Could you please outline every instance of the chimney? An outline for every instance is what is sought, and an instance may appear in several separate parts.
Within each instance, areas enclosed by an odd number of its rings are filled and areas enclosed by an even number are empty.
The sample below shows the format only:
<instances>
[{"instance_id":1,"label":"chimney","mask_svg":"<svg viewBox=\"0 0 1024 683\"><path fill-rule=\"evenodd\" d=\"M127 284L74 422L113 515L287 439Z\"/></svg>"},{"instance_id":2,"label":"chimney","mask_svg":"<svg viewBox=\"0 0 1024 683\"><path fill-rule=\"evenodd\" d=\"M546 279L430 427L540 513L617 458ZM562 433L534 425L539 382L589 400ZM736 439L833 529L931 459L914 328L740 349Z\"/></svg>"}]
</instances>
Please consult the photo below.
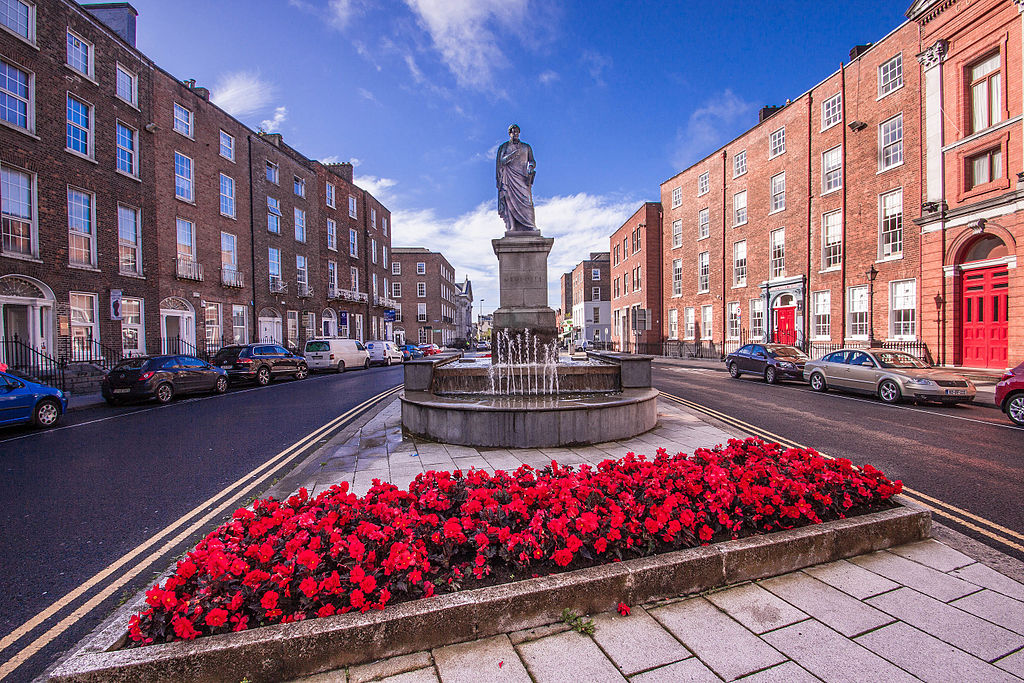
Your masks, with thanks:
<instances>
[{"instance_id":1,"label":"chimney","mask_svg":"<svg viewBox=\"0 0 1024 683\"><path fill-rule=\"evenodd\" d=\"M124 2L117 3L103 3L82 5L86 10L112 30L132 47L136 47L136 19L138 12L131 4Z\"/></svg>"},{"instance_id":2,"label":"chimney","mask_svg":"<svg viewBox=\"0 0 1024 683\"><path fill-rule=\"evenodd\" d=\"M856 45L851 49L849 54L851 61L856 59L865 52L872 47L873 43L867 43L869 44Z\"/></svg>"},{"instance_id":3,"label":"chimney","mask_svg":"<svg viewBox=\"0 0 1024 683\"><path fill-rule=\"evenodd\" d=\"M776 105L770 105L762 107L759 113L759 123L764 121L779 111L783 107Z\"/></svg>"},{"instance_id":4,"label":"chimney","mask_svg":"<svg viewBox=\"0 0 1024 683\"><path fill-rule=\"evenodd\" d=\"M352 164L348 162L340 162L338 163L330 163L325 165L338 175L350 183L354 183L354 168Z\"/></svg>"}]
</instances>

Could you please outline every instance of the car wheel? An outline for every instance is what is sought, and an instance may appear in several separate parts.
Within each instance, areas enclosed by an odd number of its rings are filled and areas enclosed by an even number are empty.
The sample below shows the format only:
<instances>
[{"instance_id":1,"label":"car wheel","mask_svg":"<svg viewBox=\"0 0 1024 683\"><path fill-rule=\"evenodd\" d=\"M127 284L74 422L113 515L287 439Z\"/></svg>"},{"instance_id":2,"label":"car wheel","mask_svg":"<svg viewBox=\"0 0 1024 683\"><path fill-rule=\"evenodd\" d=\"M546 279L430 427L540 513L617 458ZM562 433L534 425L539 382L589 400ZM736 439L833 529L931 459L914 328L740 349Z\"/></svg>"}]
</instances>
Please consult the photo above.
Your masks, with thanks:
<instances>
[{"instance_id":1,"label":"car wheel","mask_svg":"<svg viewBox=\"0 0 1024 683\"><path fill-rule=\"evenodd\" d=\"M363 366L364 370L368 370L370 367L370 361L368 357L364 362Z\"/></svg>"},{"instance_id":2,"label":"car wheel","mask_svg":"<svg viewBox=\"0 0 1024 683\"><path fill-rule=\"evenodd\" d=\"M227 377L222 376L217 379L214 389L215 393L222 394L226 392L228 388L228 381Z\"/></svg>"},{"instance_id":3,"label":"car wheel","mask_svg":"<svg viewBox=\"0 0 1024 683\"><path fill-rule=\"evenodd\" d=\"M265 386L269 384L271 380L271 374L269 368L264 366L257 371L256 378L256 382L261 386Z\"/></svg>"},{"instance_id":4,"label":"car wheel","mask_svg":"<svg viewBox=\"0 0 1024 683\"><path fill-rule=\"evenodd\" d=\"M728 371L731 377L735 379L741 377L741 373L738 368L737 362L730 362L728 366Z\"/></svg>"},{"instance_id":5,"label":"car wheel","mask_svg":"<svg viewBox=\"0 0 1024 683\"><path fill-rule=\"evenodd\" d=\"M298 369L294 376L295 380L300 380L305 379L308 375L308 366L304 364L301 364Z\"/></svg>"},{"instance_id":6,"label":"car wheel","mask_svg":"<svg viewBox=\"0 0 1024 683\"><path fill-rule=\"evenodd\" d=\"M893 380L885 380L879 385L878 392L879 398L884 402L890 404L898 403L901 399L901 393L898 385Z\"/></svg>"},{"instance_id":7,"label":"car wheel","mask_svg":"<svg viewBox=\"0 0 1024 683\"><path fill-rule=\"evenodd\" d=\"M168 403L172 400L174 393L172 385L170 383L164 382L157 386L154 394L157 401L162 404Z\"/></svg>"},{"instance_id":8,"label":"car wheel","mask_svg":"<svg viewBox=\"0 0 1024 683\"><path fill-rule=\"evenodd\" d=\"M33 416L33 423L37 426L43 428L48 428L56 425L61 416L61 408L59 403L51 399L42 399L36 406Z\"/></svg>"},{"instance_id":9,"label":"car wheel","mask_svg":"<svg viewBox=\"0 0 1024 683\"><path fill-rule=\"evenodd\" d=\"M1004 410L1009 418L1017 425L1024 426L1024 393L1015 393L1006 401Z\"/></svg>"},{"instance_id":10,"label":"car wheel","mask_svg":"<svg viewBox=\"0 0 1024 683\"><path fill-rule=\"evenodd\" d=\"M342 359L338 364L337 369L337 373L341 373L345 372L345 363Z\"/></svg>"},{"instance_id":11,"label":"car wheel","mask_svg":"<svg viewBox=\"0 0 1024 683\"><path fill-rule=\"evenodd\" d=\"M111 406L117 406L121 405L121 400L116 398L108 397L104 399L106 403Z\"/></svg>"},{"instance_id":12,"label":"car wheel","mask_svg":"<svg viewBox=\"0 0 1024 683\"><path fill-rule=\"evenodd\" d=\"M775 384L778 382L778 378L776 369L772 366L768 366L765 371L765 375L764 378L766 383L771 384Z\"/></svg>"},{"instance_id":13,"label":"car wheel","mask_svg":"<svg viewBox=\"0 0 1024 683\"><path fill-rule=\"evenodd\" d=\"M823 392L827 390L827 386L825 378L821 373L813 373L809 380L812 390L819 392Z\"/></svg>"},{"instance_id":14,"label":"car wheel","mask_svg":"<svg viewBox=\"0 0 1024 683\"><path fill-rule=\"evenodd\" d=\"M389 354L385 359L385 365L387 366L391 366L392 364L392 359Z\"/></svg>"}]
</instances>

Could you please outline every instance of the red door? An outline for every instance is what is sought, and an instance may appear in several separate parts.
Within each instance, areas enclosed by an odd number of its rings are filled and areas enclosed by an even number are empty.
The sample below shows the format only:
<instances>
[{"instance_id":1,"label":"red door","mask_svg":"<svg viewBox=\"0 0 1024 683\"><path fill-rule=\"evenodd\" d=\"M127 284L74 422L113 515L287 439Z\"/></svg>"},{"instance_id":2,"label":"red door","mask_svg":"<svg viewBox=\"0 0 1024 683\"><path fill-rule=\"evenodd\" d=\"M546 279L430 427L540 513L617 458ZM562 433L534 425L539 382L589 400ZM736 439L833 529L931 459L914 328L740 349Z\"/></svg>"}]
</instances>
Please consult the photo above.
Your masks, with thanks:
<instances>
[{"instance_id":1,"label":"red door","mask_svg":"<svg viewBox=\"0 0 1024 683\"><path fill-rule=\"evenodd\" d=\"M1006 368L1008 361L1008 270L1005 265L982 269L966 271L963 276L963 289L961 313L962 345L962 365L969 367Z\"/></svg>"},{"instance_id":2,"label":"red door","mask_svg":"<svg viewBox=\"0 0 1024 683\"><path fill-rule=\"evenodd\" d=\"M775 308L775 331L772 339L777 343L792 344L796 344L795 315L795 306L789 306L791 307Z\"/></svg>"}]
</instances>

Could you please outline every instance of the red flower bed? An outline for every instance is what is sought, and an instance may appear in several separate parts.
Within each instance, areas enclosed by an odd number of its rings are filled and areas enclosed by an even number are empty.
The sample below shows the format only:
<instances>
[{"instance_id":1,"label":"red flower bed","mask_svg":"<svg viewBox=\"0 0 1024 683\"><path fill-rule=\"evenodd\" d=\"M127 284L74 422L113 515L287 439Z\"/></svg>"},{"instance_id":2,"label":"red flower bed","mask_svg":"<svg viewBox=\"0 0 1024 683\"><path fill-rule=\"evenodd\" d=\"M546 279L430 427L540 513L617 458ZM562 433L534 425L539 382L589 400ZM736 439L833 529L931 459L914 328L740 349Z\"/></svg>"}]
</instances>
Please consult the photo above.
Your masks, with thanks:
<instances>
[{"instance_id":1,"label":"red flower bed","mask_svg":"<svg viewBox=\"0 0 1024 683\"><path fill-rule=\"evenodd\" d=\"M378 481L364 497L356 497L343 483L310 500L305 490L285 501L260 500L205 537L178 565L173 576L146 592L147 609L129 620L132 645L156 643L383 607L389 603L521 577L663 552L840 518L879 506L903 488L872 467L855 468L846 459L828 460L814 452L748 439L712 449L670 456L661 448L654 459L633 455L577 469L553 465L539 470L524 465L514 472L429 472L416 478L407 491Z\"/></svg>"}]
</instances>

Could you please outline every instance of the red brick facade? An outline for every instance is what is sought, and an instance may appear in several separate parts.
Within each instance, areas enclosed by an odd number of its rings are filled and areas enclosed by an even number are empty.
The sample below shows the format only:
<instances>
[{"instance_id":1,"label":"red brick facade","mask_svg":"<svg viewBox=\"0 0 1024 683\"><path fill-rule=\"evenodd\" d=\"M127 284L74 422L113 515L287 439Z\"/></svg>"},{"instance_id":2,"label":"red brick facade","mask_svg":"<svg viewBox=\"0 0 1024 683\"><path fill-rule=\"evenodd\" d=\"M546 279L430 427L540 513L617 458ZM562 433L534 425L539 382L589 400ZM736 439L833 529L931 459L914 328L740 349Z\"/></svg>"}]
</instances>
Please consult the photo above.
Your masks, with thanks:
<instances>
[{"instance_id":1,"label":"red brick facade","mask_svg":"<svg viewBox=\"0 0 1024 683\"><path fill-rule=\"evenodd\" d=\"M610 256L608 252L592 252L589 258L578 263L568 275L571 283L571 313L572 327L571 341L576 347L584 341L607 343L611 341L611 281Z\"/></svg>"},{"instance_id":2,"label":"red brick facade","mask_svg":"<svg viewBox=\"0 0 1024 683\"><path fill-rule=\"evenodd\" d=\"M649 344L658 344L663 340L662 329L663 291L662 284L661 203L646 202L610 237L611 277L612 340L616 348L634 350L639 342L641 351ZM647 309L651 320L648 330L641 330L639 335L635 334L631 314L633 308Z\"/></svg>"},{"instance_id":3,"label":"red brick facade","mask_svg":"<svg viewBox=\"0 0 1024 683\"><path fill-rule=\"evenodd\" d=\"M420 247L397 247L392 250L391 288L398 315L395 325L395 337L411 344L433 343L441 346L446 345L457 337L455 322L456 298L455 271L443 254Z\"/></svg>"}]
</instances>

